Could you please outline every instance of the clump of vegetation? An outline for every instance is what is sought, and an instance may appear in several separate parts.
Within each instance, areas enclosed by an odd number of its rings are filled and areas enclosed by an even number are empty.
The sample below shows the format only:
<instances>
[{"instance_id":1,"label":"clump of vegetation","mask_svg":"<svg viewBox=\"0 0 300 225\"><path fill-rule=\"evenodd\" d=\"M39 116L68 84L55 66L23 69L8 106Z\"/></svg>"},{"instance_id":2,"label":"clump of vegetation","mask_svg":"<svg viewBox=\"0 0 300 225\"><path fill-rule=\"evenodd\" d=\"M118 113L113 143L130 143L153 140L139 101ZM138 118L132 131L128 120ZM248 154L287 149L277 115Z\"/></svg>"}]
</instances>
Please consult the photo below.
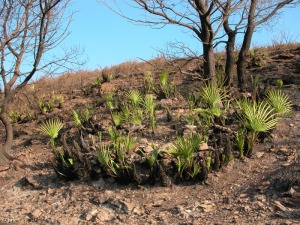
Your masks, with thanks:
<instances>
[{"instance_id":1,"label":"clump of vegetation","mask_svg":"<svg viewBox=\"0 0 300 225\"><path fill-rule=\"evenodd\" d=\"M233 100L220 71L219 78L216 82L204 82L198 89L189 91L186 97L184 106L177 106L175 110L172 106L161 107L161 99L174 97L178 91L175 84L169 81L169 73L165 72L161 73L157 85L154 84L151 72L144 74L144 86L140 89L131 89L121 93L114 91L102 95L105 104L101 105L101 114L98 107L86 107L80 110L72 109L73 122L67 127L57 143L53 140L59 137L52 132L53 127L60 127L56 130L57 134L61 128L58 121L45 122L42 131L49 134L50 140L54 155L53 166L58 175L65 180L110 178L124 185L133 182L139 184L154 184L161 181L162 185L168 185L172 182L201 182L206 180L210 171L216 171L225 166L235 158L250 157L261 134L270 133L280 121L291 113L292 107L287 95L282 91L282 84L278 84L276 89L269 89L258 97L246 98L238 96ZM173 136L166 137L172 144L166 149L161 149L159 145L153 143L150 151L139 144L140 139L146 137L158 138L157 126L160 122L174 131ZM260 78L253 78L253 89L259 86ZM100 118L109 118L109 123L102 127Z\"/></svg>"}]
</instances>

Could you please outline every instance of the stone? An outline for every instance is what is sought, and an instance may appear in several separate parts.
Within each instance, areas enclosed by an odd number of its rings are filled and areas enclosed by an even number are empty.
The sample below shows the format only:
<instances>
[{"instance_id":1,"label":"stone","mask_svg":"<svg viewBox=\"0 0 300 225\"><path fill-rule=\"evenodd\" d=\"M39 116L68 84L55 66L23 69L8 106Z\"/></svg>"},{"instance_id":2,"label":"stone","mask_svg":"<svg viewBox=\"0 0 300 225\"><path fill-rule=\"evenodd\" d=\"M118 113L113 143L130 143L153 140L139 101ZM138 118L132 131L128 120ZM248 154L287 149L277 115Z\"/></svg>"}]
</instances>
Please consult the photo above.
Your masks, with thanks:
<instances>
[{"instance_id":1,"label":"stone","mask_svg":"<svg viewBox=\"0 0 300 225\"><path fill-rule=\"evenodd\" d=\"M42 211L40 209L36 209L32 212L32 216L35 218L39 218L42 214Z\"/></svg>"},{"instance_id":2,"label":"stone","mask_svg":"<svg viewBox=\"0 0 300 225\"><path fill-rule=\"evenodd\" d=\"M105 187L105 182L103 178L102 177L97 181L93 182L93 186L98 189L104 189Z\"/></svg>"},{"instance_id":3,"label":"stone","mask_svg":"<svg viewBox=\"0 0 300 225\"><path fill-rule=\"evenodd\" d=\"M210 203L203 203L198 206L198 207L202 209L202 211L206 213L209 212L213 211L214 207L214 205Z\"/></svg>"},{"instance_id":4,"label":"stone","mask_svg":"<svg viewBox=\"0 0 300 225\"><path fill-rule=\"evenodd\" d=\"M274 201L273 205L275 210L280 211L278 210L285 211L288 209L283 205L281 204L282 203L278 201Z\"/></svg>"},{"instance_id":5,"label":"stone","mask_svg":"<svg viewBox=\"0 0 300 225\"><path fill-rule=\"evenodd\" d=\"M260 158L264 155L264 152L256 152L255 155L255 157L259 159Z\"/></svg>"},{"instance_id":6,"label":"stone","mask_svg":"<svg viewBox=\"0 0 300 225\"><path fill-rule=\"evenodd\" d=\"M151 153L153 150L152 145L147 145L144 149L145 153Z\"/></svg>"},{"instance_id":7,"label":"stone","mask_svg":"<svg viewBox=\"0 0 300 225\"><path fill-rule=\"evenodd\" d=\"M203 144L202 142L199 148L201 151L208 150L209 148L208 144L204 142Z\"/></svg>"},{"instance_id":8,"label":"stone","mask_svg":"<svg viewBox=\"0 0 300 225\"><path fill-rule=\"evenodd\" d=\"M139 141L140 144L146 144L144 145L148 144L148 140L145 138L140 138Z\"/></svg>"},{"instance_id":9,"label":"stone","mask_svg":"<svg viewBox=\"0 0 300 225\"><path fill-rule=\"evenodd\" d=\"M253 205L258 208L260 209L264 209L265 205L261 202L259 201L255 201L254 203L253 201Z\"/></svg>"}]
</instances>

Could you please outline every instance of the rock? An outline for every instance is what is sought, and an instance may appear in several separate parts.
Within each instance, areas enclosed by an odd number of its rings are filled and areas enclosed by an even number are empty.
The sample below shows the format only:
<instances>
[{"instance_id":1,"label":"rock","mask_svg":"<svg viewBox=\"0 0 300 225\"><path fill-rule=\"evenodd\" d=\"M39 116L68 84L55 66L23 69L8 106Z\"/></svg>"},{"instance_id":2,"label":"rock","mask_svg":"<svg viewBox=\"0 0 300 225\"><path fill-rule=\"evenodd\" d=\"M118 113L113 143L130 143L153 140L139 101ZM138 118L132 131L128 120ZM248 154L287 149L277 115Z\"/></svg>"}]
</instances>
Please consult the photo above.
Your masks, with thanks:
<instances>
[{"instance_id":1,"label":"rock","mask_svg":"<svg viewBox=\"0 0 300 225\"><path fill-rule=\"evenodd\" d=\"M203 144L202 142L199 148L201 151L208 150L209 148L208 144L204 142Z\"/></svg>"},{"instance_id":2,"label":"rock","mask_svg":"<svg viewBox=\"0 0 300 225\"><path fill-rule=\"evenodd\" d=\"M152 145L147 145L144 149L145 153L149 153L153 152L153 148Z\"/></svg>"},{"instance_id":3,"label":"rock","mask_svg":"<svg viewBox=\"0 0 300 225\"><path fill-rule=\"evenodd\" d=\"M255 155L256 158L261 158L264 154L264 152L256 152Z\"/></svg>"},{"instance_id":4,"label":"rock","mask_svg":"<svg viewBox=\"0 0 300 225\"><path fill-rule=\"evenodd\" d=\"M273 205L275 210L279 211L277 210L286 211L287 209L283 204L282 206L281 202L277 201L274 201Z\"/></svg>"},{"instance_id":5,"label":"rock","mask_svg":"<svg viewBox=\"0 0 300 225\"><path fill-rule=\"evenodd\" d=\"M33 176L26 176L19 180L16 186L20 187L24 189L41 189L43 188L41 184L39 184L39 182L35 180Z\"/></svg>"},{"instance_id":6,"label":"rock","mask_svg":"<svg viewBox=\"0 0 300 225\"><path fill-rule=\"evenodd\" d=\"M253 205L258 208L260 209L264 209L265 205L261 202L259 201L255 201L254 203L253 201Z\"/></svg>"},{"instance_id":7,"label":"rock","mask_svg":"<svg viewBox=\"0 0 300 225\"><path fill-rule=\"evenodd\" d=\"M204 204L200 204L198 207L202 209L202 211L206 213L209 212L213 211L214 207L214 205L205 203Z\"/></svg>"},{"instance_id":8,"label":"rock","mask_svg":"<svg viewBox=\"0 0 300 225\"><path fill-rule=\"evenodd\" d=\"M145 138L140 138L139 141L140 144L144 144L144 145L148 144L148 140Z\"/></svg>"},{"instance_id":9,"label":"rock","mask_svg":"<svg viewBox=\"0 0 300 225\"><path fill-rule=\"evenodd\" d=\"M103 205L107 208L112 209L120 213L128 214L132 212L135 205L132 203L126 202L121 200L110 198L103 203Z\"/></svg>"},{"instance_id":10,"label":"rock","mask_svg":"<svg viewBox=\"0 0 300 225\"><path fill-rule=\"evenodd\" d=\"M138 215L139 215L139 216L144 214L144 210L143 210L140 208L136 206L135 208L134 206L134 209L132 211L133 214Z\"/></svg>"},{"instance_id":11,"label":"rock","mask_svg":"<svg viewBox=\"0 0 300 225\"><path fill-rule=\"evenodd\" d=\"M94 184L92 184L95 188L100 189L104 189L105 187L105 182L103 178L102 177L97 181L92 183Z\"/></svg>"},{"instance_id":12,"label":"rock","mask_svg":"<svg viewBox=\"0 0 300 225\"><path fill-rule=\"evenodd\" d=\"M247 206L243 206L242 208L245 212L249 212L251 210L250 206L246 205Z\"/></svg>"},{"instance_id":13,"label":"rock","mask_svg":"<svg viewBox=\"0 0 300 225\"><path fill-rule=\"evenodd\" d=\"M36 209L31 213L33 217L37 219L38 218L42 215L42 211L40 209Z\"/></svg>"},{"instance_id":14,"label":"rock","mask_svg":"<svg viewBox=\"0 0 300 225\"><path fill-rule=\"evenodd\" d=\"M255 197L258 201L262 202L266 202L266 196L264 195L256 195Z\"/></svg>"},{"instance_id":15,"label":"rock","mask_svg":"<svg viewBox=\"0 0 300 225\"><path fill-rule=\"evenodd\" d=\"M84 218L85 220L90 221L95 221L96 219L96 215L97 217L98 210L95 209L90 211L86 213L85 212Z\"/></svg>"}]
</instances>

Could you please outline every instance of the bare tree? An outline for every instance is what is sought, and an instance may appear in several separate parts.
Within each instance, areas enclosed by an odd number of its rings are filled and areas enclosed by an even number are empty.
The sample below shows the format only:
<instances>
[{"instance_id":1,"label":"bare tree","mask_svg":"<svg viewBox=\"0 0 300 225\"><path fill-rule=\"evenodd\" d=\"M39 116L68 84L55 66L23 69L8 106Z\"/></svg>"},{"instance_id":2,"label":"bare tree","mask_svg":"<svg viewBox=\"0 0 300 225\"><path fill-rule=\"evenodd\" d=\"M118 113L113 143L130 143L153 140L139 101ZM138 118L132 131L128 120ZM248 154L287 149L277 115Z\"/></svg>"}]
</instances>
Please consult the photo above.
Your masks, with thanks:
<instances>
[{"instance_id":1,"label":"bare tree","mask_svg":"<svg viewBox=\"0 0 300 225\"><path fill-rule=\"evenodd\" d=\"M270 20L274 16L279 13L282 8L288 5L297 4L299 3L299 1L291 0L279 0L275 1L265 0L252 0L246 5L247 15L247 23L245 28L245 32L241 48L239 54L237 63L237 67L238 83L239 88L244 89L246 80L246 61L249 51L253 34L256 27Z\"/></svg>"},{"instance_id":2,"label":"bare tree","mask_svg":"<svg viewBox=\"0 0 300 225\"><path fill-rule=\"evenodd\" d=\"M8 163L11 158L9 154L13 141L13 128L8 116L8 106L14 95L29 82L38 71L44 72L46 68L51 68L65 66L65 62L76 62L76 57L80 52L74 49L61 57L50 56L46 54L58 45L67 35L67 30L72 14L65 17L65 12L70 0L2 0L0 4L0 72L1 78L0 82L3 86L4 95L0 98L0 120L5 127L6 135L4 143L0 145L0 165L4 165Z\"/></svg>"},{"instance_id":3,"label":"bare tree","mask_svg":"<svg viewBox=\"0 0 300 225\"><path fill-rule=\"evenodd\" d=\"M224 18L223 28L224 28L225 35L220 36L219 39L224 39L225 36L227 36L227 41L225 41L226 45L226 60L225 73L226 77L225 84L231 87L233 79L235 60L235 47L236 37L242 28L246 26L245 21L246 17L245 17L247 6L247 1L233 0L229 0L227 1L217 1L220 7L219 8ZM233 13L235 16L234 21L231 20ZM224 42L223 40L219 42ZM240 15L237 17L236 15Z\"/></svg>"},{"instance_id":4,"label":"bare tree","mask_svg":"<svg viewBox=\"0 0 300 225\"><path fill-rule=\"evenodd\" d=\"M224 18L222 16L219 11L215 0L172 0L168 1L162 0L123 0L124 3L142 11L147 13L143 13L143 19L135 19L130 17L124 13L120 3L116 3L117 1L98 0L107 6L112 10L121 16L136 23L156 27L162 27L166 25L176 25L184 28L192 32L195 37L202 43L204 63L204 77L214 80L215 78L215 64L214 47L213 45L214 39L218 32L222 27Z\"/></svg>"}]
</instances>

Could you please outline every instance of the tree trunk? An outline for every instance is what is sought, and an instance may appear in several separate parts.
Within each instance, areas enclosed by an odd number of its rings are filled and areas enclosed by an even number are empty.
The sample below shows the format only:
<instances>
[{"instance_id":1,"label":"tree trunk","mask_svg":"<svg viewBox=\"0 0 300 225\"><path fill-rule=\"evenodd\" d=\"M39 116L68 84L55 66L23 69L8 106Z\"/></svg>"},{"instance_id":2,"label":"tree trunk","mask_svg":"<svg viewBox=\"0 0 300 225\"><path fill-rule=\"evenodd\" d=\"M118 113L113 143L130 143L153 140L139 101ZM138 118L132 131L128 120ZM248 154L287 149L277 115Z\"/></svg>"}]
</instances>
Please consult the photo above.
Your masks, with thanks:
<instances>
[{"instance_id":1,"label":"tree trunk","mask_svg":"<svg viewBox=\"0 0 300 225\"><path fill-rule=\"evenodd\" d=\"M11 123L7 115L7 113L2 111L0 114L0 119L2 122L5 128L6 134L6 138L4 144L0 146L0 165L4 165L8 164L9 161L13 159L12 158L8 153L8 152L11 148L13 141L13 128Z\"/></svg>"},{"instance_id":2,"label":"tree trunk","mask_svg":"<svg viewBox=\"0 0 300 225\"><path fill-rule=\"evenodd\" d=\"M226 56L225 79L225 85L228 86L232 86L235 61L234 49L235 45L235 41L237 32L236 30L232 30L229 25L228 18L224 21L224 22L223 26L228 38L226 45ZM230 10L228 9L227 9L228 11Z\"/></svg>"},{"instance_id":3,"label":"tree trunk","mask_svg":"<svg viewBox=\"0 0 300 225\"><path fill-rule=\"evenodd\" d=\"M213 83L216 82L215 71L215 58L213 46L210 44L203 43L203 49L204 67L204 76L205 78L209 78Z\"/></svg>"},{"instance_id":4,"label":"tree trunk","mask_svg":"<svg viewBox=\"0 0 300 225\"><path fill-rule=\"evenodd\" d=\"M239 87L242 91L245 87L246 79L246 62L248 54L250 47L251 41L253 34L255 26L254 22L256 6L258 0L252 0L251 3L249 13L247 26L243 41L242 46L240 50L238 59L237 64L238 88Z\"/></svg>"}]
</instances>

